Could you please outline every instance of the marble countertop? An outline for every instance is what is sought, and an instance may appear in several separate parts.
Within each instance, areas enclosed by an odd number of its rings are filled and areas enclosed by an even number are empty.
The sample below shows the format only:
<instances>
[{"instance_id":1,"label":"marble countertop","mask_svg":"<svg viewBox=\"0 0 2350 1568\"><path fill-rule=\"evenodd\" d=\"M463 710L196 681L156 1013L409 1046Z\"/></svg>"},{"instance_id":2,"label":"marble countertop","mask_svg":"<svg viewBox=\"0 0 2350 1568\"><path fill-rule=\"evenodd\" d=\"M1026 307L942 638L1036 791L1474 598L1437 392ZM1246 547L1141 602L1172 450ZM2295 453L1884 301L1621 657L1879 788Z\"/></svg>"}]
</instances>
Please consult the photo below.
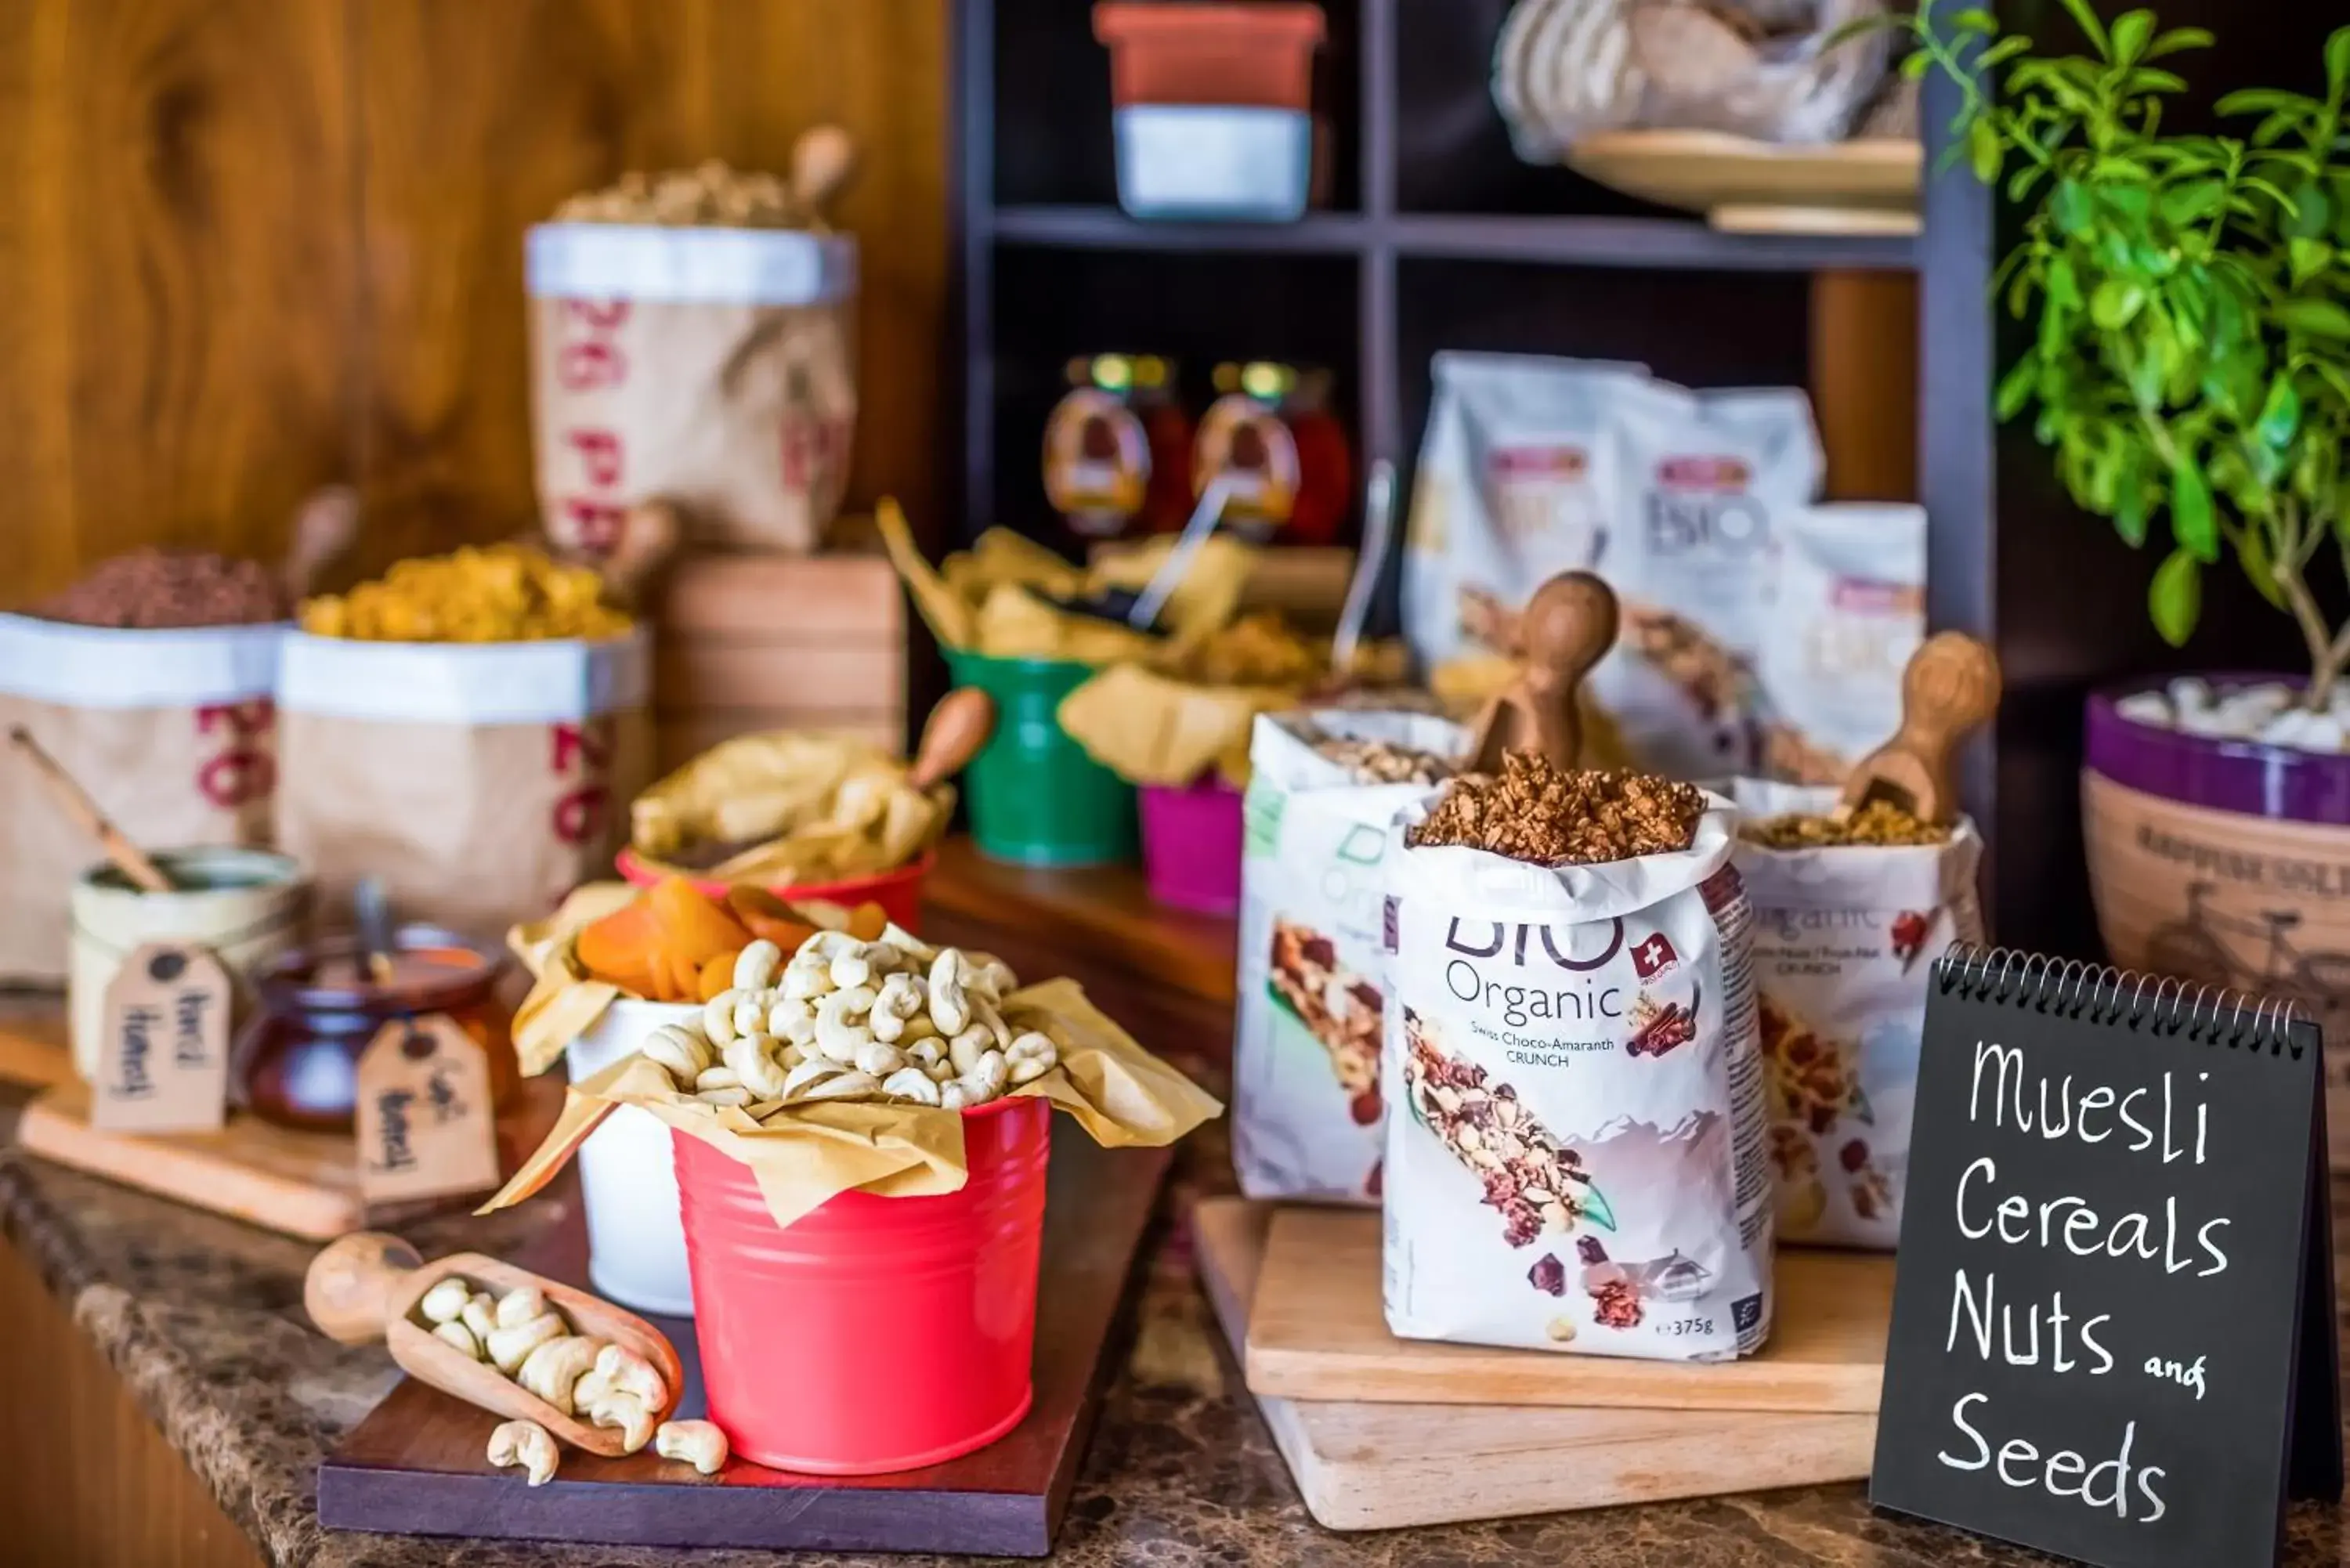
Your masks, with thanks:
<instances>
[{"instance_id":1,"label":"marble countertop","mask_svg":"<svg viewBox=\"0 0 2350 1568\"><path fill-rule=\"evenodd\" d=\"M2055 1561L1933 1527L1873 1516L1856 1484L1403 1532L1336 1534L1312 1522L1243 1391L1191 1272L1182 1215L1201 1192L1229 1188L1224 1143L1214 1128L1185 1150L1166 1200L1176 1218L1151 1262L1134 1345L1108 1395L1052 1562L1074 1568L1263 1563L1323 1568L1588 1563L1639 1568L1926 1568L1929 1563L2013 1568ZM311 1329L299 1305L310 1246L60 1169L10 1149L0 1153L0 1231L30 1261L230 1516L283 1568L469 1568L747 1564L776 1562L774 1553L550 1546L324 1532L314 1507L315 1465L399 1377L382 1348L339 1346ZM556 1203L540 1202L484 1220L457 1216L405 1231L430 1256L460 1250L510 1251L564 1217ZM2337 1510L2295 1506L2287 1563L2347 1563ZM2335 1186L2336 1236L2350 1238L2350 1187ZM901 1567L948 1559L834 1557L823 1561ZM12 1131L13 1115L0 1108L0 1142Z\"/></svg>"}]
</instances>

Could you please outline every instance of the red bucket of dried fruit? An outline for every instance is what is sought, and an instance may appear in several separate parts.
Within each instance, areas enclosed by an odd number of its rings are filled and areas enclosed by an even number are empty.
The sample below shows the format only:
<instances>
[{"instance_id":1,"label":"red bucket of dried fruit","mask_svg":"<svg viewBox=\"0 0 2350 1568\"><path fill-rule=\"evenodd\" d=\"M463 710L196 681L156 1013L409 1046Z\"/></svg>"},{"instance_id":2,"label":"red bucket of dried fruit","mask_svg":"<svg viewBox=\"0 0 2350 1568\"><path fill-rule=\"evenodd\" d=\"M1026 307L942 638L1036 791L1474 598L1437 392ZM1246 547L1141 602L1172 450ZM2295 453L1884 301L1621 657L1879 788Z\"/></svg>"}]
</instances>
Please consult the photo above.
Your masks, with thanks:
<instances>
[{"instance_id":1,"label":"red bucket of dried fruit","mask_svg":"<svg viewBox=\"0 0 2350 1568\"><path fill-rule=\"evenodd\" d=\"M1028 1412L1051 1115L1045 1098L1011 1096L962 1113L967 1182L954 1193L894 1199L851 1191L836 1196L786 1228L775 1223L749 1168L693 1137L675 1133L675 1162L709 1413L738 1455L773 1469L832 1475L876 1474L930 1466L969 1453L1007 1434Z\"/></svg>"}]
</instances>

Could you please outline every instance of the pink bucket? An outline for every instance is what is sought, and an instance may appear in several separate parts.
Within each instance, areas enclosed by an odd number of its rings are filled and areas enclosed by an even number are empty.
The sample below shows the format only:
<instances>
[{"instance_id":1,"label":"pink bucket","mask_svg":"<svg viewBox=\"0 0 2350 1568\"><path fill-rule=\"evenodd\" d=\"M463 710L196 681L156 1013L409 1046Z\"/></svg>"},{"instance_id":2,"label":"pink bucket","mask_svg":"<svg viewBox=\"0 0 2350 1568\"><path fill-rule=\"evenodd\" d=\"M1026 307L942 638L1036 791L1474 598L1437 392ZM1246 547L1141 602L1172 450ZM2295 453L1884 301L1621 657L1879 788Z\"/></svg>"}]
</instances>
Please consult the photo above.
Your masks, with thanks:
<instances>
[{"instance_id":1,"label":"pink bucket","mask_svg":"<svg viewBox=\"0 0 2350 1568\"><path fill-rule=\"evenodd\" d=\"M1185 788L1143 785L1139 794L1144 865L1149 890L1154 900L1171 907L1210 914L1231 915L1239 908L1243 827L1243 794L1212 773Z\"/></svg>"},{"instance_id":2,"label":"pink bucket","mask_svg":"<svg viewBox=\"0 0 2350 1568\"><path fill-rule=\"evenodd\" d=\"M673 1134L681 1206L709 1416L726 1434L733 1453L771 1469L830 1475L878 1474L939 1464L992 1443L1017 1426L1028 1409L1050 1134L1050 1103L1036 1096L1003 1097L962 1116L968 1180L953 1194L889 1199L855 1191L838 1195L785 1229L775 1224L748 1168L691 1136Z\"/></svg>"}]
</instances>

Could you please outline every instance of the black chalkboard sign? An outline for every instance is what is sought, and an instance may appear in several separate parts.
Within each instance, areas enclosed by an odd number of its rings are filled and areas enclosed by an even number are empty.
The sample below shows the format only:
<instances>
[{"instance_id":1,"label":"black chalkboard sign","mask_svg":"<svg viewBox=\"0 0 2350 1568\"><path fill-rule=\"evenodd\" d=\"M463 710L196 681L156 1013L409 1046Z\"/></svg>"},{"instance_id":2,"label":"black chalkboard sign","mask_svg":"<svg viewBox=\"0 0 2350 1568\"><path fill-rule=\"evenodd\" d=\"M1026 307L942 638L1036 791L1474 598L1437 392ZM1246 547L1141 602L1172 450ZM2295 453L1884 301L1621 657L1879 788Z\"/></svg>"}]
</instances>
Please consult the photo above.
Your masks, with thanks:
<instances>
[{"instance_id":1,"label":"black chalkboard sign","mask_svg":"<svg viewBox=\"0 0 2350 1568\"><path fill-rule=\"evenodd\" d=\"M2343 1485L2320 1034L2291 1007L2025 955L1956 950L1937 965L1926 1015L1891 1331L1870 1494L1874 1504L2113 1568L2251 1568L2276 1561L2286 1495L2338 1497Z\"/></svg>"}]
</instances>

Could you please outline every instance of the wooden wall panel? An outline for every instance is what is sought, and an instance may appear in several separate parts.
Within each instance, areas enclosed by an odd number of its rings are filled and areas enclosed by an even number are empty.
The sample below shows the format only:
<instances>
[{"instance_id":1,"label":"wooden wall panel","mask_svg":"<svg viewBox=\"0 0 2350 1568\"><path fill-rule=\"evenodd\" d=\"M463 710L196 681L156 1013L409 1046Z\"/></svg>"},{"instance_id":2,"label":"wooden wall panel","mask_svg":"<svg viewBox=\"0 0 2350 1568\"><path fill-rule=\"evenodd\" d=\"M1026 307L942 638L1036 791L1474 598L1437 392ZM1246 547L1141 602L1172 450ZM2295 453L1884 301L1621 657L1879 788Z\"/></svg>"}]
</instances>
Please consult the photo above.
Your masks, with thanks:
<instances>
[{"instance_id":1,"label":"wooden wall panel","mask_svg":"<svg viewBox=\"0 0 2350 1568\"><path fill-rule=\"evenodd\" d=\"M534 515L522 296L522 233L566 195L634 169L689 164L712 156L781 169L798 132L828 119L849 129L864 156L840 215L863 241L862 400L851 507L897 493L921 521L935 511L936 386L946 277L946 0L13 0L0 14L0 468L15 483L0 528L0 605L57 588L96 560L143 542L276 555L298 497L333 479L358 483L368 507L363 566L528 527Z\"/></svg>"}]
</instances>

